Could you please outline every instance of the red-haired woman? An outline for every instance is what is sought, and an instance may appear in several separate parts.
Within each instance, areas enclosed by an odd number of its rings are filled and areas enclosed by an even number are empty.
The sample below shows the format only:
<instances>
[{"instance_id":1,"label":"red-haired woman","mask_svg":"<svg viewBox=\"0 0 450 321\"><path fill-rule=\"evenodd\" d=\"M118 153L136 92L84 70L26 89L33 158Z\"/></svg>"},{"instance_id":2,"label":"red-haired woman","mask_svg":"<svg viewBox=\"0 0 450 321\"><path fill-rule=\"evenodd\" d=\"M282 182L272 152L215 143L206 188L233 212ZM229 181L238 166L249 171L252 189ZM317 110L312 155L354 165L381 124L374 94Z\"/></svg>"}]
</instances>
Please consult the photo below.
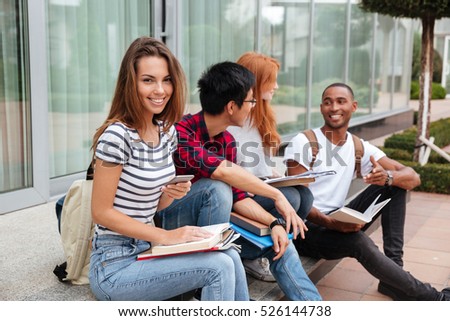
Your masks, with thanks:
<instances>
[{"instance_id":1,"label":"red-haired woman","mask_svg":"<svg viewBox=\"0 0 450 321\"><path fill-rule=\"evenodd\" d=\"M248 69L257 77L253 92L256 103L243 127L232 126L227 129L235 137L238 152L237 156L238 164L245 168L256 176L263 178L281 176L275 169L275 164L271 157L275 155L280 145L281 140L277 128L275 113L271 105L272 98L278 88L277 79L280 64L276 59L256 52L245 52L236 62ZM311 208L313 200L313 196L307 187L299 185L294 187L282 187L281 190L301 218L305 219ZM254 260L244 260L244 265L248 273L260 279L267 281L275 281L269 270L269 265L266 259L258 259ZM272 202L265 198L256 195L254 200L269 210Z\"/></svg>"}]
</instances>

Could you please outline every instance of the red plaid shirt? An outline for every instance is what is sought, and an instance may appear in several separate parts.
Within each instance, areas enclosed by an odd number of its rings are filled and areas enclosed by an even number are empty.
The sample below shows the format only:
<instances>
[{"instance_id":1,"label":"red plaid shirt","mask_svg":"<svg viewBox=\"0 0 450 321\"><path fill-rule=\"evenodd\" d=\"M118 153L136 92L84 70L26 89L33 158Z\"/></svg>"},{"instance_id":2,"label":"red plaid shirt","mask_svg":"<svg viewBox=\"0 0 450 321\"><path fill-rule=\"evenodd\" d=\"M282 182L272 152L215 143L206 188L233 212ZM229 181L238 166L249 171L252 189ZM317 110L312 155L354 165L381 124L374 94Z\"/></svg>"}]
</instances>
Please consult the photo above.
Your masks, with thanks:
<instances>
[{"instance_id":1,"label":"red plaid shirt","mask_svg":"<svg viewBox=\"0 0 450 321\"><path fill-rule=\"evenodd\" d=\"M222 161L227 160L236 164L236 144L232 135L227 130L211 138L209 135L204 119L203 111L193 115L189 114L185 115L181 121L176 124L178 136L178 142L177 149L173 155L178 175L191 174L195 176L191 183L194 183L201 178L210 178L212 174L221 163ZM247 193L233 187L233 198L234 202L241 200L247 197Z\"/></svg>"}]
</instances>

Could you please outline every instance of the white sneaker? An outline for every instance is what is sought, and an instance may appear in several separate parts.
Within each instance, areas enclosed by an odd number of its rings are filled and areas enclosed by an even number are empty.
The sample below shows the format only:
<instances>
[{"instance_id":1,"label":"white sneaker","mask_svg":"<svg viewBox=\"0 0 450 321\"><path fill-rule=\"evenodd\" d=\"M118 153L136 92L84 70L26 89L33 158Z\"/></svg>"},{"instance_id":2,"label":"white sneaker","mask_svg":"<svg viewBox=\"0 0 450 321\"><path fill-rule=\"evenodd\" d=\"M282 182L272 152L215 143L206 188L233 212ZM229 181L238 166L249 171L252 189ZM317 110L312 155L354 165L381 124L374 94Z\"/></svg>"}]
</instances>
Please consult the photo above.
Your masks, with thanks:
<instances>
[{"instance_id":1,"label":"white sneaker","mask_svg":"<svg viewBox=\"0 0 450 321\"><path fill-rule=\"evenodd\" d=\"M271 272L269 268L269 262L267 258L263 257L254 260L250 260L244 259L243 262L244 267L247 273L256 278L257 279L268 282L277 282L271 273Z\"/></svg>"}]
</instances>

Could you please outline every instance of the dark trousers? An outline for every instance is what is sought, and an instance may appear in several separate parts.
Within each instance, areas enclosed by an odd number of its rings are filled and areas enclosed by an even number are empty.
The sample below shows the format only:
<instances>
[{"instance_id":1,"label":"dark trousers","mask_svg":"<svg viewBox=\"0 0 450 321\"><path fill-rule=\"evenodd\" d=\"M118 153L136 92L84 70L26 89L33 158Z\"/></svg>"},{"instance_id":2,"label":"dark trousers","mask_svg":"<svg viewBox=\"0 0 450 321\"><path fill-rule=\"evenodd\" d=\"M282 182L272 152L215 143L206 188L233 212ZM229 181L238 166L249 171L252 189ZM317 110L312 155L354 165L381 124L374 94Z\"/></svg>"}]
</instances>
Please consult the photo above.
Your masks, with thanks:
<instances>
[{"instance_id":1,"label":"dark trousers","mask_svg":"<svg viewBox=\"0 0 450 321\"><path fill-rule=\"evenodd\" d=\"M392 198L383 210L382 216L383 233L385 256L378 248L374 242L362 231L351 233L344 233L327 229L307 221L308 230L305 235L305 239L297 238L294 243L300 255L328 259L339 259L347 257L355 258L374 277L404 293L416 300L435 300L439 295L436 289L416 279L409 273L403 270L402 266L404 219L405 221L405 203L406 191L395 187L386 187L370 186L360 195L350 203L349 207L362 211L371 204L375 197L381 193L380 201L390 197ZM390 258L385 255L389 254Z\"/></svg>"},{"instance_id":2,"label":"dark trousers","mask_svg":"<svg viewBox=\"0 0 450 321\"><path fill-rule=\"evenodd\" d=\"M380 199L376 202L380 202L391 197L391 199L377 215L381 215L381 222L383 238L383 246L384 254L397 264L402 267L403 263L404 230L406 210L406 190L396 187L390 187L371 185L346 206L362 212L363 212L367 209L377 196L381 194Z\"/></svg>"}]
</instances>

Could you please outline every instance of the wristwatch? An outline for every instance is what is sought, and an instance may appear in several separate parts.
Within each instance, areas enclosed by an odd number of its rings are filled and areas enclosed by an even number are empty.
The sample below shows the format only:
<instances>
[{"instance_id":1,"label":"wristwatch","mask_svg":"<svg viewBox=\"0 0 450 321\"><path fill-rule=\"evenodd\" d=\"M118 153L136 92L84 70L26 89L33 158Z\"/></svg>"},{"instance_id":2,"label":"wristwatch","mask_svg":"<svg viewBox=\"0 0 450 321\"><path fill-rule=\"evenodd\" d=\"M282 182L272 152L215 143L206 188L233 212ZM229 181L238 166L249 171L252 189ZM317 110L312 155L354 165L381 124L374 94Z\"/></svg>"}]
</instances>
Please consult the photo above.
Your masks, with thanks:
<instances>
[{"instance_id":1,"label":"wristwatch","mask_svg":"<svg viewBox=\"0 0 450 321\"><path fill-rule=\"evenodd\" d=\"M386 173L387 173L387 177L385 182L385 186L391 186L393 182L393 176L391 171L389 170L387 170Z\"/></svg>"},{"instance_id":2,"label":"wristwatch","mask_svg":"<svg viewBox=\"0 0 450 321\"><path fill-rule=\"evenodd\" d=\"M285 229L285 224L283 220L279 218L276 219L270 224L269 229L272 230L275 226L279 225L284 227Z\"/></svg>"}]
</instances>

